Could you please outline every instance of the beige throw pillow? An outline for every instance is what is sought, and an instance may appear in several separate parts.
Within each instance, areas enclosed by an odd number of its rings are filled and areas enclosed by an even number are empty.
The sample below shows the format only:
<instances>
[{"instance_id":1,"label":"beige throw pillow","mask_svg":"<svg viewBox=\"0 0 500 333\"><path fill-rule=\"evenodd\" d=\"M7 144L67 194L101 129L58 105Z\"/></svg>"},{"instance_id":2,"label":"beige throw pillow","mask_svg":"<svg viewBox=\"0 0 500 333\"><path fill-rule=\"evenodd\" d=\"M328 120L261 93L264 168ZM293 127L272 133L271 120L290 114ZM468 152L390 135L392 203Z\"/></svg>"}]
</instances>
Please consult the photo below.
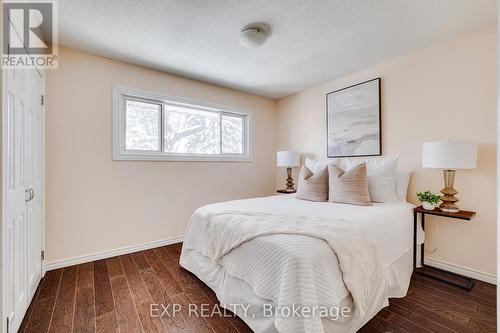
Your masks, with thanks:
<instances>
[{"instance_id":1,"label":"beige throw pillow","mask_svg":"<svg viewBox=\"0 0 500 333\"><path fill-rule=\"evenodd\" d=\"M336 203L343 203L357 205L371 205L371 202L368 187L367 168L365 163L362 163L346 171L333 164L328 166L329 182L329 202Z\"/></svg>"},{"instance_id":2,"label":"beige throw pillow","mask_svg":"<svg viewBox=\"0 0 500 333\"><path fill-rule=\"evenodd\" d=\"M302 166L299 176L296 198L305 200L314 201L328 201L328 171L326 165L325 167L314 170L314 172L305 166Z\"/></svg>"},{"instance_id":3,"label":"beige throw pillow","mask_svg":"<svg viewBox=\"0 0 500 333\"><path fill-rule=\"evenodd\" d=\"M381 202L388 203L399 202L397 191L397 174L398 160L399 156L395 156L391 157L373 158L364 161L367 168L368 186L371 200L374 202ZM348 159L345 162L345 169L348 170L363 161Z\"/></svg>"}]
</instances>

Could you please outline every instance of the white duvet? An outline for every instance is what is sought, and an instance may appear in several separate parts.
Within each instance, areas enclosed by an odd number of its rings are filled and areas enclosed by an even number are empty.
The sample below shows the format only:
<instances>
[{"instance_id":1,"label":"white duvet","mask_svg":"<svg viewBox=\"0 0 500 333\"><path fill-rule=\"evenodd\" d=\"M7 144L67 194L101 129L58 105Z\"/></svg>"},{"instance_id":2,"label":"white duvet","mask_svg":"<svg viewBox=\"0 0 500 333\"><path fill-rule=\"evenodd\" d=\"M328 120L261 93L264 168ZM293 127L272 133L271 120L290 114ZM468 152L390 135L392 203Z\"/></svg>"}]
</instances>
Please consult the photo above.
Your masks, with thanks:
<instances>
[{"instance_id":1,"label":"white duvet","mask_svg":"<svg viewBox=\"0 0 500 333\"><path fill-rule=\"evenodd\" d=\"M352 307L352 285L347 289L337 255L324 239L283 232L256 237L244 242L219 258L218 263L231 275L243 280L251 286L255 294L270 301L278 307L283 300L279 296L284 287L294 295L286 300L304 299L315 304L331 307L346 304ZM338 204L309 202L297 199L292 195L233 201L205 206L195 211L186 232L183 251L195 250L209 257L217 258L210 249L211 244L208 240L206 224L211 215L233 211L250 212L290 218L305 217L312 222L318 218L352 223L353 227L363 231L363 248L374 245L380 266L386 267L395 261L412 247L412 205L406 203L388 204L377 204L367 207ZM274 325L280 332L326 332L320 322L302 317L292 317L282 321L278 316ZM372 306L361 313L365 316L371 316L387 303L388 285L379 285L376 292L371 297ZM355 331L360 323L365 322L367 318L353 318L338 323L343 332ZM293 265L282 265L285 260L291 261ZM291 272L282 267L296 267Z\"/></svg>"}]
</instances>

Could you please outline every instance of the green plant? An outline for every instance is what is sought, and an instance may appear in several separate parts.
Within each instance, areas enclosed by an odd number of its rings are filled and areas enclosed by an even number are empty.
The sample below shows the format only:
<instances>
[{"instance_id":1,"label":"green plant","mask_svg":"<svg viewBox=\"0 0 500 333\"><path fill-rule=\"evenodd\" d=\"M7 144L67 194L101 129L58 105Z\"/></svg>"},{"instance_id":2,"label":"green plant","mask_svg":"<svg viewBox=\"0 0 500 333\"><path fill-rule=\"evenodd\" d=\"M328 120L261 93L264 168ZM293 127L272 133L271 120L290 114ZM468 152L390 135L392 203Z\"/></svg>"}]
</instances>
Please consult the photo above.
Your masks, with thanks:
<instances>
[{"instance_id":1,"label":"green plant","mask_svg":"<svg viewBox=\"0 0 500 333\"><path fill-rule=\"evenodd\" d=\"M436 204L440 201L441 197L441 196L438 195L433 193L429 190L428 190L424 192L419 192L418 191L417 196L420 202L427 202L431 204Z\"/></svg>"}]
</instances>

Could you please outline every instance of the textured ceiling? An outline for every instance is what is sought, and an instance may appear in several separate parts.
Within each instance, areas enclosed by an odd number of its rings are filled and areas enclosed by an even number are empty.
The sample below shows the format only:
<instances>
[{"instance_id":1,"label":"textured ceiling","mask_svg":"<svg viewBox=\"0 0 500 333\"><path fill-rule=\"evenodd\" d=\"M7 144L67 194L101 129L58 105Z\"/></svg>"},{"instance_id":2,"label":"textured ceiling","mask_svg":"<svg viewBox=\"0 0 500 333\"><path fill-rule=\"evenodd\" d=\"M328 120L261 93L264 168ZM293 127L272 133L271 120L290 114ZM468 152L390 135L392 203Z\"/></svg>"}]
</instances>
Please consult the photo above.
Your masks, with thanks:
<instances>
[{"instance_id":1,"label":"textured ceiling","mask_svg":"<svg viewBox=\"0 0 500 333\"><path fill-rule=\"evenodd\" d=\"M274 98L278 98L368 67L423 47L458 36L496 21L496 0L239 0L62 0L60 4L60 41L62 45L92 53L228 87ZM272 28L271 36L261 48L248 49L241 46L237 40L242 27L253 22L265 22Z\"/></svg>"}]
</instances>

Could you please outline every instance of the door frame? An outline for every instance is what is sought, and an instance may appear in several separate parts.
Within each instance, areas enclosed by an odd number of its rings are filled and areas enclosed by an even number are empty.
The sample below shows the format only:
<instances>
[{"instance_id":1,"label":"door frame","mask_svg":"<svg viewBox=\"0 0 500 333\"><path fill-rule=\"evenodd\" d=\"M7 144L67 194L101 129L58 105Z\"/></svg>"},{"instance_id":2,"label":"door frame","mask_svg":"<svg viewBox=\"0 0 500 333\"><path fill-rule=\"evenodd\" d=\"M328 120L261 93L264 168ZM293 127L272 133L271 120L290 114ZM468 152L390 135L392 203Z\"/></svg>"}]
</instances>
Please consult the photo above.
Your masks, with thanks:
<instances>
[{"instance_id":1,"label":"door frame","mask_svg":"<svg viewBox=\"0 0 500 333\"><path fill-rule=\"evenodd\" d=\"M7 224L6 221L7 195L6 197L8 180L6 179L6 175L8 166L7 145L7 129L8 125L7 112L7 97L8 93L7 82L7 75L6 70L2 70L1 85L2 92L1 96L2 100L2 115L1 119L2 133L1 143L2 157L2 166L1 188L2 206L1 213L2 217L1 236L1 248L2 250L1 261L1 319L0 332L6 332L7 328L6 317L6 299L7 291L6 280L4 277L8 276L8 271L5 263L9 255L5 240ZM44 102L41 106L41 134L42 138L41 147L41 187L40 191L41 199L41 245L42 251L45 251L45 154L46 150L45 143L45 106L46 102L45 93L45 76L37 69L38 74L42 77L42 94L44 97ZM41 277L43 278L46 272L45 261L41 261Z\"/></svg>"},{"instance_id":2,"label":"door frame","mask_svg":"<svg viewBox=\"0 0 500 333\"><path fill-rule=\"evenodd\" d=\"M45 82L46 78L43 74L39 72L42 79L41 90L42 90L43 102L41 106L41 135L42 139L40 151L41 157L41 186L40 190L41 198L41 250L45 252L45 194L45 173L46 169L45 162L46 153L45 120L46 90ZM41 278L45 277L46 269L45 260L43 259L41 263Z\"/></svg>"}]
</instances>

